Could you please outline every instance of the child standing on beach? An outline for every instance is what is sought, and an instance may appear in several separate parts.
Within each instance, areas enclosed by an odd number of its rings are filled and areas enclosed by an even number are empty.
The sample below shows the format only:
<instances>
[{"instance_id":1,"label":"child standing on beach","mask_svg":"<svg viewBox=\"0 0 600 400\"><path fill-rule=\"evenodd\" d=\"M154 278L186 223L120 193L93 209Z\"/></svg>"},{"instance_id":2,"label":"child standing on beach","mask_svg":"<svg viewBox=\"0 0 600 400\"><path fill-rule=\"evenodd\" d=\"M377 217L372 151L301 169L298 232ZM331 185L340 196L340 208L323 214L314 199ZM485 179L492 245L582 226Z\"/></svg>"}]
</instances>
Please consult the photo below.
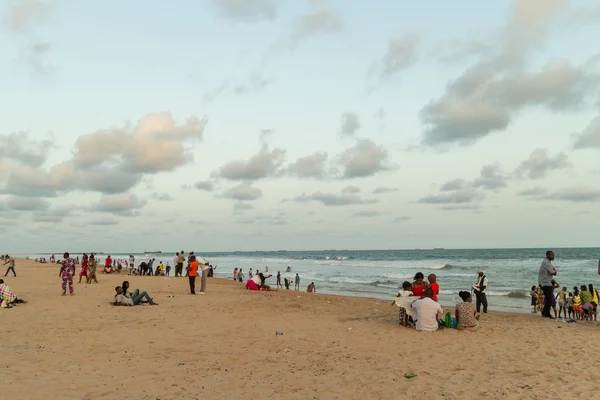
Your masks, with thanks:
<instances>
[{"instance_id":1,"label":"child standing on beach","mask_svg":"<svg viewBox=\"0 0 600 400\"><path fill-rule=\"evenodd\" d=\"M573 305L574 305L573 298L573 293L571 292L569 292L569 296L566 300L566 304L565 306L568 310L568 318L572 318L574 316Z\"/></svg>"},{"instance_id":2,"label":"child standing on beach","mask_svg":"<svg viewBox=\"0 0 600 400\"><path fill-rule=\"evenodd\" d=\"M88 265L88 272L87 283L89 284L93 281L96 283L98 283L96 275L97 266L97 262L93 253L89 256Z\"/></svg>"},{"instance_id":3,"label":"child standing on beach","mask_svg":"<svg viewBox=\"0 0 600 400\"><path fill-rule=\"evenodd\" d=\"M564 317L567 318L566 298L567 296L567 287L563 287L556 297L558 300L559 309L558 313L558 317L560 318L564 309Z\"/></svg>"},{"instance_id":4,"label":"child standing on beach","mask_svg":"<svg viewBox=\"0 0 600 400\"><path fill-rule=\"evenodd\" d=\"M402 285L402 290L398 291L397 297L409 297L413 296L413 292L411 290L411 282L405 281ZM406 308L400 306L399 311L399 325L408 326L408 316L406 312ZM391 304L396 304L395 301Z\"/></svg>"},{"instance_id":5,"label":"child standing on beach","mask_svg":"<svg viewBox=\"0 0 600 400\"><path fill-rule=\"evenodd\" d=\"M435 274L429 274L428 279L429 285L433 291L433 300L437 302L438 301L439 285L436 280L437 280L437 278Z\"/></svg>"},{"instance_id":6,"label":"child standing on beach","mask_svg":"<svg viewBox=\"0 0 600 400\"><path fill-rule=\"evenodd\" d=\"M573 308L574 314L576 319L581 319L582 309L581 300L579 295L579 291L576 287L573 294Z\"/></svg>"},{"instance_id":7,"label":"child standing on beach","mask_svg":"<svg viewBox=\"0 0 600 400\"><path fill-rule=\"evenodd\" d=\"M536 313L537 306L538 302L538 297L537 288L536 286L532 286L530 294L531 298L531 304L533 311L531 312Z\"/></svg>"}]
</instances>

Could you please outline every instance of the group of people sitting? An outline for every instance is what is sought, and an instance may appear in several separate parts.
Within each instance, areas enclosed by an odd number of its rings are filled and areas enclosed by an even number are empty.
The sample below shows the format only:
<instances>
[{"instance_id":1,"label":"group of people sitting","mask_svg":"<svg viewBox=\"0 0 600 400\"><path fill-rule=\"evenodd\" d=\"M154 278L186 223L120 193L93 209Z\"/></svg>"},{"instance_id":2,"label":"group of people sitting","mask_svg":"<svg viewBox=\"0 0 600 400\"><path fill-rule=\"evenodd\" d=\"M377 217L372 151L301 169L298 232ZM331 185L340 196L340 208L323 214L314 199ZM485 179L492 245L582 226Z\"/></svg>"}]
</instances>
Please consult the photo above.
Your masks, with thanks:
<instances>
[{"instance_id":1,"label":"group of people sitting","mask_svg":"<svg viewBox=\"0 0 600 400\"><path fill-rule=\"evenodd\" d=\"M436 275L432 274L428 276L428 282L424 282L424 275L420 272L415 275L413 284L405 280L394 302L399 308L399 325L414 328L418 331L432 332L445 327L451 327L460 330L478 331L480 329L479 318L470 292L464 291L458 292L462 302L456 305L454 319L449 312L443 320L444 311L438 302L439 287Z\"/></svg>"},{"instance_id":2,"label":"group of people sitting","mask_svg":"<svg viewBox=\"0 0 600 400\"><path fill-rule=\"evenodd\" d=\"M141 291L137 289L130 293L129 286L129 281L124 281L121 286L116 286L115 291L114 301L112 304L116 306L132 306L139 305L144 303L148 303L150 305L157 305L159 304L153 301L153 300L146 291L139 292Z\"/></svg>"}]
</instances>

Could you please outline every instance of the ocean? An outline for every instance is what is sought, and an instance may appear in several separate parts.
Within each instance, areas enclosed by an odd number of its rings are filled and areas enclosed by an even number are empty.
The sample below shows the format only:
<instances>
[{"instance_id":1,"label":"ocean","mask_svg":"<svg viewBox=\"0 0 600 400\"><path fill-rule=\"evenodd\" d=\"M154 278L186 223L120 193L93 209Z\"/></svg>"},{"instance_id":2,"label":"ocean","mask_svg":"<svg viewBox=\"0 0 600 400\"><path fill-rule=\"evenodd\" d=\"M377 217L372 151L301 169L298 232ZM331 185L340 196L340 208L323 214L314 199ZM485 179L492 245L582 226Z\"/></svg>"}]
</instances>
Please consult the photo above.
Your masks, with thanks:
<instances>
[{"instance_id":1,"label":"ocean","mask_svg":"<svg viewBox=\"0 0 600 400\"><path fill-rule=\"evenodd\" d=\"M314 282L319 293L375 298L392 301L403 281L411 281L417 271L427 275L435 272L440 288L439 302L444 305L451 306L459 302L458 292L462 290L469 291L477 276L476 271L480 268L484 270L489 282L487 293L490 310L517 312L527 312L530 308L529 292L532 286L537 284L538 271L547 249L431 249L427 250L399 250L353 251L338 250L316 251L195 252L216 266L215 277L232 279L233 268L242 268L247 279L249 269L264 271L267 265L273 277L266 282L274 287L277 271L281 271L283 277L291 279L298 273L301 279L301 290L305 291L309 283ZM556 279L560 285L568 287L593 284L600 289L600 276L597 272L600 248L555 248L556 259L554 263L558 273ZM164 263L172 262L175 251L149 254L134 253L136 264L153 257ZM25 254L20 256L49 258L49 254ZM113 258L128 259L129 254L111 254ZM292 269L291 273L284 272L289 265ZM102 262L106 255L97 255Z\"/></svg>"}]
</instances>

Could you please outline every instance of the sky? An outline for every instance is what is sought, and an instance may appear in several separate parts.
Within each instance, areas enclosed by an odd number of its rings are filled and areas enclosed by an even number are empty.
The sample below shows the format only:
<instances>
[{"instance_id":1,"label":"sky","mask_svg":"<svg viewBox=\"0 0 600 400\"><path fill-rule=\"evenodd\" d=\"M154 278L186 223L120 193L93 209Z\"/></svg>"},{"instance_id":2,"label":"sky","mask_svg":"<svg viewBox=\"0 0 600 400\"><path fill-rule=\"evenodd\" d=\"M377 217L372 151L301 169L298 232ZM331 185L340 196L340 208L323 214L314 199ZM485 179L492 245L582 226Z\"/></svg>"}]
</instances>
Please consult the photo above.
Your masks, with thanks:
<instances>
[{"instance_id":1,"label":"sky","mask_svg":"<svg viewBox=\"0 0 600 400\"><path fill-rule=\"evenodd\" d=\"M290 0L101 0L0 0L0 253L83 251L126 252L185 249L201 251L537 247L596 247L600 236L600 7L598 1L552 0L478 1Z\"/></svg>"}]
</instances>

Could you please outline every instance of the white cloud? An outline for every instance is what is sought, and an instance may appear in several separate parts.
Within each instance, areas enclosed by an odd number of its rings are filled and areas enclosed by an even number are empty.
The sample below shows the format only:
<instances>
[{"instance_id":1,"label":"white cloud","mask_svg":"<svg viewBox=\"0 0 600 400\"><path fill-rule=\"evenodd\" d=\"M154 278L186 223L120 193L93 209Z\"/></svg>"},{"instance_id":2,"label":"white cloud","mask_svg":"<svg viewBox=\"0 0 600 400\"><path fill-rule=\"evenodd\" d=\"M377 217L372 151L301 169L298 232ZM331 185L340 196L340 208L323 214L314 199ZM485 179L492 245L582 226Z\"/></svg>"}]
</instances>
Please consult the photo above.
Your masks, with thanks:
<instances>
[{"instance_id":1,"label":"white cloud","mask_svg":"<svg viewBox=\"0 0 600 400\"><path fill-rule=\"evenodd\" d=\"M292 33L290 35L289 41L291 49L297 47L302 41L318 35L333 34L341 32L343 28L343 24L338 15L330 9L325 9L323 8L297 18L293 25Z\"/></svg>"},{"instance_id":2,"label":"white cloud","mask_svg":"<svg viewBox=\"0 0 600 400\"><path fill-rule=\"evenodd\" d=\"M357 141L356 145L345 150L339 157L339 162L343 169L342 174L344 178L355 178L372 176L379 172L384 171L390 168L387 164L389 157L389 152L382 146L376 144L372 141L367 139L362 139Z\"/></svg>"},{"instance_id":3,"label":"white cloud","mask_svg":"<svg viewBox=\"0 0 600 400\"><path fill-rule=\"evenodd\" d=\"M277 14L277 10L278 0L211 0L212 4L216 7L219 13L222 17L240 20L248 22L254 22L262 20L272 20L276 18Z\"/></svg>"},{"instance_id":4,"label":"white cloud","mask_svg":"<svg viewBox=\"0 0 600 400\"><path fill-rule=\"evenodd\" d=\"M136 195L123 193L125 194L107 195L103 195L97 204L91 209L94 211L105 212L125 216L139 215L139 210L143 208L146 203L138 199Z\"/></svg>"},{"instance_id":5,"label":"white cloud","mask_svg":"<svg viewBox=\"0 0 600 400\"><path fill-rule=\"evenodd\" d=\"M571 165L566 154L560 153L552 157L550 157L547 149L543 148L536 148L531 154L528 159L524 160L517 169L517 174L522 175L526 175L532 179L540 179L546 177L547 173L553 170L563 169Z\"/></svg>"}]
</instances>

